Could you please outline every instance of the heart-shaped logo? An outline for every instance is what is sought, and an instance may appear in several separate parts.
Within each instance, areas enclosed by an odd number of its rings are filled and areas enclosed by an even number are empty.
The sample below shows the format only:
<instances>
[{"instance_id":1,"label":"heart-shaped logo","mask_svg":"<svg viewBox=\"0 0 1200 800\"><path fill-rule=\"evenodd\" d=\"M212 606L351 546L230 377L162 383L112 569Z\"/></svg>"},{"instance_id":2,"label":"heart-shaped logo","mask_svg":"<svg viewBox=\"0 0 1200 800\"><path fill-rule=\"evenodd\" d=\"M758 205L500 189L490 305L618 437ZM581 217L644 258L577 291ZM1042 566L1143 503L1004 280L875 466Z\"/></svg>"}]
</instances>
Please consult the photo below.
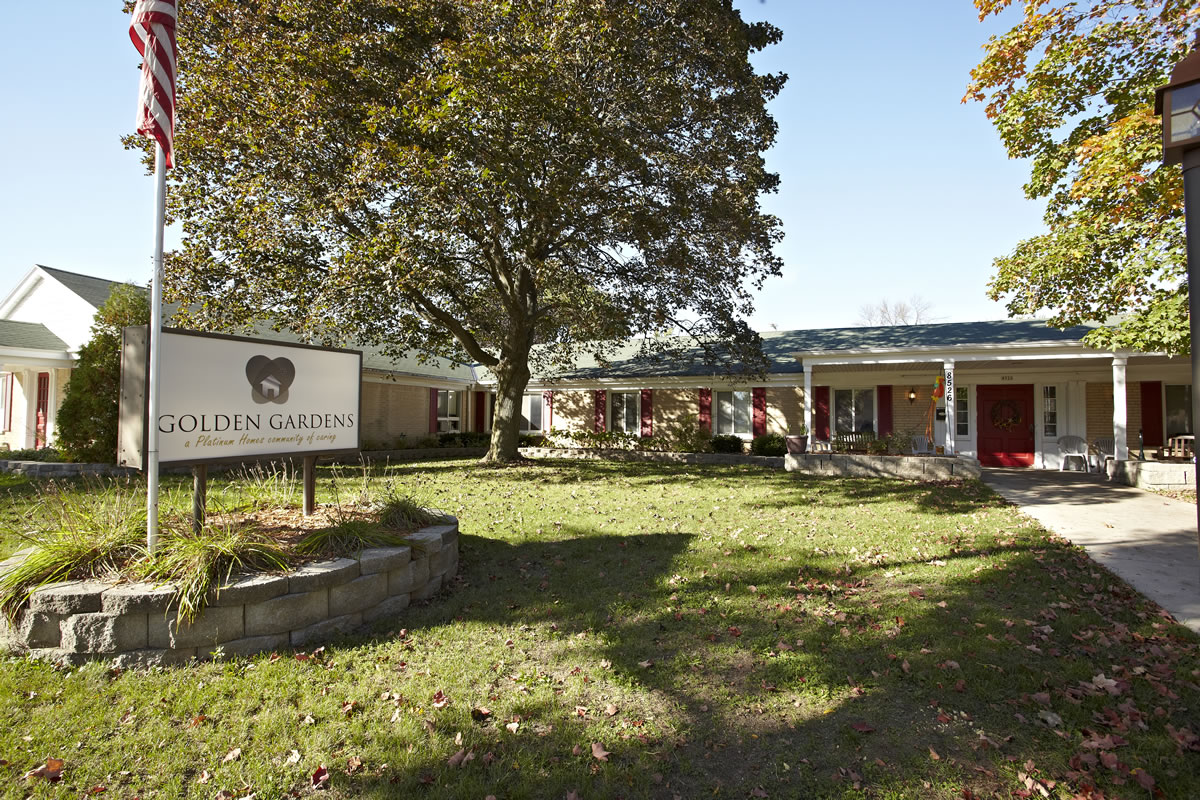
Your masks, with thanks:
<instances>
[{"instance_id":1,"label":"heart-shaped logo","mask_svg":"<svg viewBox=\"0 0 1200 800\"><path fill-rule=\"evenodd\" d=\"M246 376L251 388L251 396L256 404L274 403L283 404L288 400L288 389L294 380L296 371L293 362L283 357L272 359L258 354L247 361L245 370Z\"/></svg>"}]
</instances>

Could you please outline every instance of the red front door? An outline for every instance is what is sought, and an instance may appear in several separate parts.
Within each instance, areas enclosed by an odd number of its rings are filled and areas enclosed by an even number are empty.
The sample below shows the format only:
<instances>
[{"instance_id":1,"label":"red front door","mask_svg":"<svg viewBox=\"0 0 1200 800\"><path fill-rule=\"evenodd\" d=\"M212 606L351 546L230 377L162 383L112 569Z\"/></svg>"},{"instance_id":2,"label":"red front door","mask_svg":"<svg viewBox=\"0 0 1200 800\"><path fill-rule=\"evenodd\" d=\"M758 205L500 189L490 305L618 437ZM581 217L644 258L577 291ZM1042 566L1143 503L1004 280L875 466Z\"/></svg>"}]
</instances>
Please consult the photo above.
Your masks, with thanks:
<instances>
[{"instance_id":1,"label":"red front door","mask_svg":"<svg viewBox=\"0 0 1200 800\"><path fill-rule=\"evenodd\" d=\"M41 449L47 446L47 429L49 398L49 382L50 374L46 372L38 373L37 380L36 412L35 427L35 449Z\"/></svg>"},{"instance_id":2,"label":"red front door","mask_svg":"<svg viewBox=\"0 0 1200 800\"><path fill-rule=\"evenodd\" d=\"M1034 459L1034 387L1030 385L982 385L977 387L977 401L979 448L979 461L987 466L1032 466Z\"/></svg>"}]
</instances>

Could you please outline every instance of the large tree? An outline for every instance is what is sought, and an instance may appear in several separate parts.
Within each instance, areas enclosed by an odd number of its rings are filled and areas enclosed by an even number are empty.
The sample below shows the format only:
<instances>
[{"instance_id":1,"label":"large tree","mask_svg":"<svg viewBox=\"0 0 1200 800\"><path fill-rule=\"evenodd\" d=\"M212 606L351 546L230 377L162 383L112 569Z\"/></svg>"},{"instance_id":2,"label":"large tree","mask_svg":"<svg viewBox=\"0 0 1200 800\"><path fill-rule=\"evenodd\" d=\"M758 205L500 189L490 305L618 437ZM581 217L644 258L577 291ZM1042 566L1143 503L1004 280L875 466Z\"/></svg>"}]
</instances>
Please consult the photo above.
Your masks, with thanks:
<instances>
[{"instance_id":1,"label":"large tree","mask_svg":"<svg viewBox=\"0 0 1200 800\"><path fill-rule=\"evenodd\" d=\"M751 309L751 289L780 270L772 249L780 234L778 221L760 210L760 196L778 185L762 159L777 129L765 107L786 77L756 74L748 57L781 37L771 25L745 22L726 0L191 0L181 4L177 158L169 213L183 224L184 247L170 259L165 287L173 298L189 304L192 324L227 327L265 316L314 340L346 339L481 364L497 376L498 393L489 459L506 460L516 455L520 401L533 369L562 366L583 347L603 354L606 344L639 337L650 347L687 343L710 357L751 369L762 365L758 338L742 321Z\"/></svg>"},{"instance_id":2,"label":"large tree","mask_svg":"<svg viewBox=\"0 0 1200 800\"><path fill-rule=\"evenodd\" d=\"M1028 198L1046 198L1046 232L1019 243L1012 253L997 259L988 294L994 299L1006 298L1010 314L1030 314L1050 309L1054 326L1119 320L1088 335L1087 342L1098 347L1188 352L1189 344L1180 168L1162 165L1160 121L1153 115L1154 89L1167 81L1171 68L1181 60L1200 25L1200 9L1193 0L1071 1L1027 0L1012 29L987 41L985 59L974 69L965 99L982 100L1011 157L1031 159L1032 172L1025 189ZM974 0L981 19L1005 13L1012 0Z\"/></svg>"}]
</instances>

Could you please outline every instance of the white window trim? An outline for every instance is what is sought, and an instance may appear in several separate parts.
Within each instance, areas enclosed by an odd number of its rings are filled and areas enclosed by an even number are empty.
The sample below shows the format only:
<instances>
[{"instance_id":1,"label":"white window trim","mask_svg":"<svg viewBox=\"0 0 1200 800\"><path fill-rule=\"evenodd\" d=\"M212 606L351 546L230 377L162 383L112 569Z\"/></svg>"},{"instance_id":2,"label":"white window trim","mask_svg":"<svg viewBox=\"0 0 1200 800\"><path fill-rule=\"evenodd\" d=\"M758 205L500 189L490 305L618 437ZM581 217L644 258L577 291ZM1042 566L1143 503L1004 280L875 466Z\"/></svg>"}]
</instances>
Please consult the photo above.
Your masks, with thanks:
<instances>
[{"instance_id":1,"label":"white window trim","mask_svg":"<svg viewBox=\"0 0 1200 800\"><path fill-rule=\"evenodd\" d=\"M641 435L641 412L642 394L641 390L615 390L606 392L605 427L606 431L610 432L614 431L613 424L613 402L615 394L634 394L637 412L637 430L633 434L639 436ZM624 431L627 435L631 431Z\"/></svg>"},{"instance_id":2,"label":"white window trim","mask_svg":"<svg viewBox=\"0 0 1200 800\"><path fill-rule=\"evenodd\" d=\"M973 418L974 402L974 394L973 387L969 385L959 385L954 388L956 392L955 399L956 404L960 398L966 399L966 410L960 415L956 405L955 411L955 419L956 427L961 424L965 424L967 429L966 433L955 432L956 446L959 439L970 440L974 437L975 423Z\"/></svg>"},{"instance_id":3,"label":"white window trim","mask_svg":"<svg viewBox=\"0 0 1200 800\"><path fill-rule=\"evenodd\" d=\"M877 385L853 385L849 386L831 386L829 402L829 425L831 438L839 433L837 429L836 395L837 391L850 391L871 390L874 396L872 418L872 430L878 437L879 423L879 394Z\"/></svg>"}]
</instances>

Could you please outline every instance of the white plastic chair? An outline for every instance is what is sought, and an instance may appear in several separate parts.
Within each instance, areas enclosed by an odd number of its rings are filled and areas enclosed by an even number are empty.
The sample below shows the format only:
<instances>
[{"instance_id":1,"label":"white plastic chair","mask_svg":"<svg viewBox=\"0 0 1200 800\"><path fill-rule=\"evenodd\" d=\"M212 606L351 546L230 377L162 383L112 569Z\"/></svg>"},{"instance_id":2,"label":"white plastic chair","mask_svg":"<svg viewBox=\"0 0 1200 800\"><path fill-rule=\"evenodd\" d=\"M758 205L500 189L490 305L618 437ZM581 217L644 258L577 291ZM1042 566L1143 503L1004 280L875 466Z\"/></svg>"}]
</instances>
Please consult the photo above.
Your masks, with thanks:
<instances>
[{"instance_id":1,"label":"white plastic chair","mask_svg":"<svg viewBox=\"0 0 1200 800\"><path fill-rule=\"evenodd\" d=\"M1057 439L1057 444L1061 456L1060 471L1066 471L1068 459L1074 457L1082 458L1083 463L1084 472L1090 472L1091 468L1087 443L1082 437L1071 435L1065 435Z\"/></svg>"},{"instance_id":2,"label":"white plastic chair","mask_svg":"<svg viewBox=\"0 0 1200 800\"><path fill-rule=\"evenodd\" d=\"M916 435L911 437L911 450L913 455L933 455L933 448L929 438L923 435Z\"/></svg>"},{"instance_id":3,"label":"white plastic chair","mask_svg":"<svg viewBox=\"0 0 1200 800\"><path fill-rule=\"evenodd\" d=\"M1094 439L1093 444L1096 454L1096 467L1097 471L1102 473L1106 471L1106 463L1108 459L1115 459L1115 446L1113 437Z\"/></svg>"}]
</instances>

